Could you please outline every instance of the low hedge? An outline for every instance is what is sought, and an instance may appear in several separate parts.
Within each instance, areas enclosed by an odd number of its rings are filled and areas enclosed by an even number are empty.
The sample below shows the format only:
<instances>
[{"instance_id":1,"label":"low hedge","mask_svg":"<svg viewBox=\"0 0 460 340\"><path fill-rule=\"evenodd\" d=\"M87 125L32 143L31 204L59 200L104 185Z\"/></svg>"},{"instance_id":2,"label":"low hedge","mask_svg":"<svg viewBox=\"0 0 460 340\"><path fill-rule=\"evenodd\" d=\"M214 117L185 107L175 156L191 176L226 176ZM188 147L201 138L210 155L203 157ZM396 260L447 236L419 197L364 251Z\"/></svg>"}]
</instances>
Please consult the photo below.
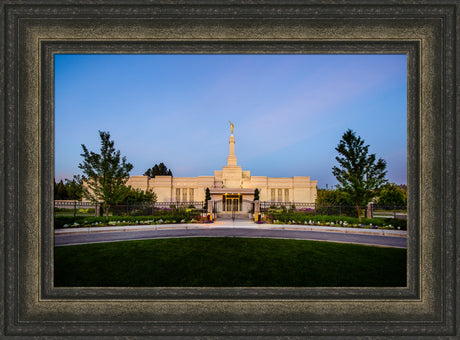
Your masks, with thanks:
<instances>
[{"instance_id":1,"label":"low hedge","mask_svg":"<svg viewBox=\"0 0 460 340\"><path fill-rule=\"evenodd\" d=\"M57 213L66 213L73 214L75 210L78 213L82 213L93 214L95 213L95 209L93 208L85 208L87 209L81 208L76 208L78 209L70 208L54 208L54 212Z\"/></svg>"},{"instance_id":2,"label":"low hedge","mask_svg":"<svg viewBox=\"0 0 460 340\"><path fill-rule=\"evenodd\" d=\"M75 218L72 216L54 216L54 226L56 229L65 227L63 225L74 226L99 226L116 225L110 222L119 222L117 225L147 224L157 223L160 221L172 223L179 223L182 221L189 222L193 219L200 220L200 215L194 212L179 211L175 212L166 212L160 215L150 216L110 216L107 218L104 216L100 217L90 216L76 216Z\"/></svg>"},{"instance_id":3,"label":"low hedge","mask_svg":"<svg viewBox=\"0 0 460 340\"><path fill-rule=\"evenodd\" d=\"M174 211L166 212L153 216L109 216L108 218L91 216L64 216L56 215L54 218L54 228L63 228L65 225L72 226L76 224L79 226L101 226L114 225L113 222L120 222L116 225L146 224L159 223L179 223L182 221L189 222L193 219L200 220L200 214L195 211L182 211ZM396 229L407 230L407 221L402 219L388 218L372 218L374 219L362 218L361 224L358 218L343 216L315 215L305 214L297 212L285 212L277 213L267 214L265 218L268 222L274 223L293 224L300 224L311 223L319 225L326 225L356 227L369 226L384 227L391 226Z\"/></svg>"},{"instance_id":4,"label":"low hedge","mask_svg":"<svg viewBox=\"0 0 460 340\"><path fill-rule=\"evenodd\" d=\"M407 222L406 220L390 218L362 218L361 223L357 217L323 215L313 215L309 213L297 212L275 212L273 213L268 213L266 218L269 222L276 223L276 222L283 223L301 224L310 223L321 225L325 224L330 225L355 227L362 226L368 226L385 227L390 225L396 229L407 230Z\"/></svg>"},{"instance_id":5,"label":"low hedge","mask_svg":"<svg viewBox=\"0 0 460 340\"><path fill-rule=\"evenodd\" d=\"M385 223L390 224L393 226L397 228L399 227L400 230L407 230L407 220L403 219L391 218L384 218Z\"/></svg>"}]
</instances>

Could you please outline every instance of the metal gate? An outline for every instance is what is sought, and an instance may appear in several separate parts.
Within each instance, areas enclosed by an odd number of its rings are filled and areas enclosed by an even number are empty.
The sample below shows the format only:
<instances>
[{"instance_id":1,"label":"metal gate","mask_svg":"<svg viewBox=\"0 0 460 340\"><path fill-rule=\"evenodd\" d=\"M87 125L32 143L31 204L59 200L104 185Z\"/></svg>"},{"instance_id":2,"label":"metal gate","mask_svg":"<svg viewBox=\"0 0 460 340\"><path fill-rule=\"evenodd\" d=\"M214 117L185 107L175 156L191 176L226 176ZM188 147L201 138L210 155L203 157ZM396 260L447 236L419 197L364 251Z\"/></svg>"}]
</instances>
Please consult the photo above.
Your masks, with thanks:
<instances>
[{"instance_id":1,"label":"metal gate","mask_svg":"<svg viewBox=\"0 0 460 340\"><path fill-rule=\"evenodd\" d=\"M217 200L215 201L214 202L213 211L213 215L216 217L218 217L218 213L222 211L222 205L223 201L221 200Z\"/></svg>"},{"instance_id":2,"label":"metal gate","mask_svg":"<svg viewBox=\"0 0 460 340\"><path fill-rule=\"evenodd\" d=\"M249 219L249 213L253 213L254 209L254 202L249 200L232 198L231 200L215 200L213 203L213 215L217 218L224 216L228 216L229 214L246 215Z\"/></svg>"},{"instance_id":3,"label":"metal gate","mask_svg":"<svg viewBox=\"0 0 460 340\"><path fill-rule=\"evenodd\" d=\"M242 203L242 205L241 212L248 213L254 213L254 201L248 200L244 200L243 198Z\"/></svg>"}]
</instances>

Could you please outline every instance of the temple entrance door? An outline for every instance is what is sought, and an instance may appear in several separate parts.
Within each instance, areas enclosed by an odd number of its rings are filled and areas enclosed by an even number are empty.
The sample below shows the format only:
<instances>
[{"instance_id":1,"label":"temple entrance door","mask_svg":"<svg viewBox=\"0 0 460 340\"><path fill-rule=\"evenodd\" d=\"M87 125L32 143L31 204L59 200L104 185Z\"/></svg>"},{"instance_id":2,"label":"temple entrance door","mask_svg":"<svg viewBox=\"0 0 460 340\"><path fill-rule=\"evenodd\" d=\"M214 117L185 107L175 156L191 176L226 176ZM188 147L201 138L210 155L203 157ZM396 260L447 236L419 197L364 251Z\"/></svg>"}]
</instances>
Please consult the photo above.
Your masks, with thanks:
<instances>
[{"instance_id":1,"label":"temple entrance door","mask_svg":"<svg viewBox=\"0 0 460 340\"><path fill-rule=\"evenodd\" d=\"M224 210L224 211L228 212L232 212L233 211L237 212L241 211L241 200L240 196L242 195L224 195L223 203L224 201L225 203L223 204Z\"/></svg>"},{"instance_id":2,"label":"temple entrance door","mask_svg":"<svg viewBox=\"0 0 460 340\"><path fill-rule=\"evenodd\" d=\"M236 198L226 199L227 205L227 211L231 212L232 211L239 211L239 200Z\"/></svg>"}]
</instances>

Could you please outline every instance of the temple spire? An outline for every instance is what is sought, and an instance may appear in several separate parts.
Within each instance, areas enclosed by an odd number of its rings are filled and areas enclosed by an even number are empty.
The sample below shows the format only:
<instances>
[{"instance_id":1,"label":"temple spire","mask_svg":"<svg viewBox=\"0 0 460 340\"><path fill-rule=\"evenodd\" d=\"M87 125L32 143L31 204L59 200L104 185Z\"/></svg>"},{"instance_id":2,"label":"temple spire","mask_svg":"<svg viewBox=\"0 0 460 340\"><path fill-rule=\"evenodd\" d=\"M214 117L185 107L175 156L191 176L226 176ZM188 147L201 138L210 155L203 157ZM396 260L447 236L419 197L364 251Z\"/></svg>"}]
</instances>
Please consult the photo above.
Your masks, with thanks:
<instances>
[{"instance_id":1,"label":"temple spire","mask_svg":"<svg viewBox=\"0 0 460 340\"><path fill-rule=\"evenodd\" d=\"M227 166L237 166L237 159L235 155L235 139L233 135L233 132L234 126L229 120L229 122L231 126L231 134L229 140L229 155L227 159Z\"/></svg>"}]
</instances>

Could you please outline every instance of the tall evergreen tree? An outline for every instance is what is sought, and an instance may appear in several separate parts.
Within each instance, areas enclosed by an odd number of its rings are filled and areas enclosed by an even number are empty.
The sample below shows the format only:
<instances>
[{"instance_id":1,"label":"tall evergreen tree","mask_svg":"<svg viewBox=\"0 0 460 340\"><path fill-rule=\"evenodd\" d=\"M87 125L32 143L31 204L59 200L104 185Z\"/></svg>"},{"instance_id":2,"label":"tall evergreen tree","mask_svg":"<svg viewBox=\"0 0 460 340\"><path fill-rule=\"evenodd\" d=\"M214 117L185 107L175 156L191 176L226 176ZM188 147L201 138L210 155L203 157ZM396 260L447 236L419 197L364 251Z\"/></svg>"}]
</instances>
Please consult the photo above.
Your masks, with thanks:
<instances>
[{"instance_id":1,"label":"tall evergreen tree","mask_svg":"<svg viewBox=\"0 0 460 340\"><path fill-rule=\"evenodd\" d=\"M258 188L256 188L254 192L254 201L258 201L259 199L259 197L260 193Z\"/></svg>"},{"instance_id":2,"label":"tall evergreen tree","mask_svg":"<svg viewBox=\"0 0 460 340\"><path fill-rule=\"evenodd\" d=\"M172 174L171 170L167 168L165 164L162 162L158 164L156 164L151 168L147 169L144 174L144 176L148 176L152 178L153 178L158 175L163 176L172 176Z\"/></svg>"},{"instance_id":3,"label":"tall evergreen tree","mask_svg":"<svg viewBox=\"0 0 460 340\"><path fill-rule=\"evenodd\" d=\"M66 200L67 198L67 194L65 186L62 180L58 183L54 180L54 199L57 200Z\"/></svg>"},{"instance_id":4,"label":"tall evergreen tree","mask_svg":"<svg viewBox=\"0 0 460 340\"><path fill-rule=\"evenodd\" d=\"M386 174L386 162L380 158L376 161L376 155L368 153L369 145L364 145L364 140L355 134L352 130L348 129L343 135L338 145L335 149L339 154L336 159L340 166L334 166L332 170L333 174L339 182L338 189L344 192L349 200L356 206L359 220L361 221L361 206L367 203L381 186L387 182L385 178Z\"/></svg>"},{"instance_id":5,"label":"tall evergreen tree","mask_svg":"<svg viewBox=\"0 0 460 340\"><path fill-rule=\"evenodd\" d=\"M127 190L126 183L129 177L129 173L132 169L133 165L127 162L125 157L121 157L119 150L115 150L114 143L110 138L110 132L99 131L101 142L100 154L88 150L84 144L82 144L83 152L81 155L84 159L78 166L83 172L82 180L84 181L83 196L94 203L102 201L106 217L108 216L110 206L122 201L127 196Z\"/></svg>"},{"instance_id":6,"label":"tall evergreen tree","mask_svg":"<svg viewBox=\"0 0 460 340\"><path fill-rule=\"evenodd\" d=\"M83 186L82 179L80 175L74 175L72 180L66 179L65 188L68 199L73 200L81 200L83 193Z\"/></svg>"}]
</instances>

